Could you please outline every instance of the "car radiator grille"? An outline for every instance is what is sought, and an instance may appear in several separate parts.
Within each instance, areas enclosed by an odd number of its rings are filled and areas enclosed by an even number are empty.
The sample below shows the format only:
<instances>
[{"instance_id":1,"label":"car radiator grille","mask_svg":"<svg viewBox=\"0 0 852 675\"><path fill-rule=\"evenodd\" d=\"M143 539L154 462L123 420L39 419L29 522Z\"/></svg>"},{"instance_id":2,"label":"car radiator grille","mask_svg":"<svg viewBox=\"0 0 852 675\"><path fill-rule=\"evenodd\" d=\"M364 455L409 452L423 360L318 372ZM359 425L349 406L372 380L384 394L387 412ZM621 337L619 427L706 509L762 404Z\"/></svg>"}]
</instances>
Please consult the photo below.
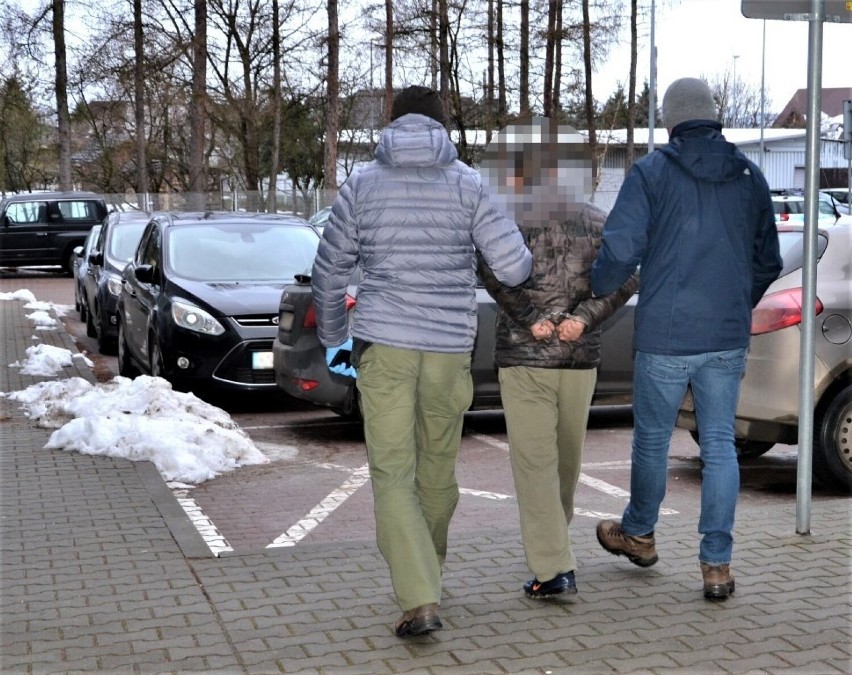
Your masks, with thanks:
<instances>
[{"instance_id":1,"label":"car radiator grille","mask_svg":"<svg viewBox=\"0 0 852 675\"><path fill-rule=\"evenodd\" d=\"M249 385L275 385L275 380L273 369L260 370L252 368L252 353L259 351L272 351L273 340L254 340L240 345L232 351L219 365L216 369L213 376L218 379Z\"/></svg>"}]
</instances>

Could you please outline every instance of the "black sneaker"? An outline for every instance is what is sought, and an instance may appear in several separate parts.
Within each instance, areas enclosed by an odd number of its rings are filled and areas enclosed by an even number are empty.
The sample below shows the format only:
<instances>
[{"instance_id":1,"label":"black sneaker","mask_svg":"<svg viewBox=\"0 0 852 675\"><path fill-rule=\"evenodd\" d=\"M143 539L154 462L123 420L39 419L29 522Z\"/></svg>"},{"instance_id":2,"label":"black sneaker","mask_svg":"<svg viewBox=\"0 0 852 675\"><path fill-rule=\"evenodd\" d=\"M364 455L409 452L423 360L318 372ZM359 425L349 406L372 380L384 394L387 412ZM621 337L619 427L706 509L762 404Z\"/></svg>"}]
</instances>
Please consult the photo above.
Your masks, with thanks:
<instances>
[{"instance_id":1,"label":"black sneaker","mask_svg":"<svg viewBox=\"0 0 852 675\"><path fill-rule=\"evenodd\" d=\"M559 574L551 580L545 582L541 582L536 579L531 580L525 583L523 587L525 593L528 597L540 599L549 597L565 593L570 594L577 594L574 571Z\"/></svg>"}]
</instances>

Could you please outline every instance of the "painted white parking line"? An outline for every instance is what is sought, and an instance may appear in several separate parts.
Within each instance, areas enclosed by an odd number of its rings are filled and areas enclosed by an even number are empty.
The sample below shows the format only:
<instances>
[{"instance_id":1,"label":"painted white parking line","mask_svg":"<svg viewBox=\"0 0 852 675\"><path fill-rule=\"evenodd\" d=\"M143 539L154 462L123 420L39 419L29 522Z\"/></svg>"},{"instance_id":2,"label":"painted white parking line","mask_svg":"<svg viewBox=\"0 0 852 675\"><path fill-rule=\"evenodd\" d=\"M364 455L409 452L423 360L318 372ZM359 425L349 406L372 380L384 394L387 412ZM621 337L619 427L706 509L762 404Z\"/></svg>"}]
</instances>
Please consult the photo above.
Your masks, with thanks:
<instances>
[{"instance_id":1,"label":"painted white parking line","mask_svg":"<svg viewBox=\"0 0 852 675\"><path fill-rule=\"evenodd\" d=\"M351 473L349 479L336 490L331 493L302 519L277 538L265 548L273 548L294 546L340 506L363 485L369 480L369 465L364 465Z\"/></svg>"},{"instance_id":2,"label":"painted white parking line","mask_svg":"<svg viewBox=\"0 0 852 675\"><path fill-rule=\"evenodd\" d=\"M579 482L608 495L629 500L630 493L618 487L596 478L591 477L584 473L580 473ZM510 448L508 443L486 436L479 434L470 434L471 437L490 446L504 451L508 453ZM675 509L660 508L660 515L673 515L678 513ZM583 464L584 468L596 468L596 464ZM597 463L611 466L614 462L607 462L605 463ZM630 462L626 462L624 466L629 466Z\"/></svg>"},{"instance_id":3,"label":"painted white parking line","mask_svg":"<svg viewBox=\"0 0 852 675\"><path fill-rule=\"evenodd\" d=\"M218 557L222 552L233 551L233 549L227 541L224 536L220 534L212 521L204 514L193 498L185 496L181 496L176 492L176 499L208 546L213 554Z\"/></svg>"},{"instance_id":4,"label":"painted white parking line","mask_svg":"<svg viewBox=\"0 0 852 675\"><path fill-rule=\"evenodd\" d=\"M467 494L473 496L494 500L501 500L514 499L514 495L509 495L464 488L460 488L459 491L462 494Z\"/></svg>"}]
</instances>

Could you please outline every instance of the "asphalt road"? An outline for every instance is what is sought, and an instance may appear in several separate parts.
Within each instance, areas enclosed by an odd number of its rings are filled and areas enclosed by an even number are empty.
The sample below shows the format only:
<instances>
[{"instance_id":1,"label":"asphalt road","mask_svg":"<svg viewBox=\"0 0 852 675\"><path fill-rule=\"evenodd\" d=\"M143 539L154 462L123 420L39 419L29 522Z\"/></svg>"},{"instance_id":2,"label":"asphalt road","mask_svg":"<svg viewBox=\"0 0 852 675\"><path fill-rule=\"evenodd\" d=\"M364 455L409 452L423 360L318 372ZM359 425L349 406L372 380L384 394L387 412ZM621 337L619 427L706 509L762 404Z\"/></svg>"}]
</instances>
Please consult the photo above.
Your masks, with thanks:
<instances>
[{"instance_id":1,"label":"asphalt road","mask_svg":"<svg viewBox=\"0 0 852 675\"><path fill-rule=\"evenodd\" d=\"M336 542L374 539L372 499L366 468L366 457L360 425L277 392L210 400L229 412L271 460L269 464L242 468L205 482L190 490L175 489L175 495L205 537L213 553L224 555L255 553L271 547L296 546L301 542ZM500 411L468 413L458 463L458 479L463 493L451 528L451 536L518 525L504 420ZM583 470L575 504L574 536L592 536L595 521L602 517L620 517L630 489L629 463L632 422L630 407L594 408L589 425ZM49 270L0 270L0 293L28 288L38 299L71 306L63 322L79 347L95 364L96 378L106 382L118 373L115 356L101 356L74 309L73 280ZM796 491L796 446L777 446L766 455L741 463L741 504L756 505L789 504ZM700 489L698 450L687 431L676 430L672 440L668 491L661 519L692 518L696 523ZM814 499L821 497L820 489L815 485Z\"/></svg>"}]
</instances>

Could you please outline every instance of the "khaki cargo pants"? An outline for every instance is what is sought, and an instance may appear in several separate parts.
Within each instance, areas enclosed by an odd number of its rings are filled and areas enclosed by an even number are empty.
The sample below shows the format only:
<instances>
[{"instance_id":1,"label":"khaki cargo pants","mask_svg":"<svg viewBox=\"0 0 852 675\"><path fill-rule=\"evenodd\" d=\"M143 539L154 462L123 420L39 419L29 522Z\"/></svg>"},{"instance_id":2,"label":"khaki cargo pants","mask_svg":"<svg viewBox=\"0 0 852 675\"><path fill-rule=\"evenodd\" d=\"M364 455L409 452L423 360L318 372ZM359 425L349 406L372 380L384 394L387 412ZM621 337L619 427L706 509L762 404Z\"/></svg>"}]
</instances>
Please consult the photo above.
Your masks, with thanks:
<instances>
[{"instance_id":1,"label":"khaki cargo pants","mask_svg":"<svg viewBox=\"0 0 852 675\"><path fill-rule=\"evenodd\" d=\"M452 354L417 351L372 344L359 358L357 385L359 391L373 492L378 547L389 565L393 587L400 607L405 611L425 604L441 602L441 567L446 556L448 528L459 498L455 468L465 412L471 404L473 388L470 370L470 353Z\"/></svg>"}]
</instances>

